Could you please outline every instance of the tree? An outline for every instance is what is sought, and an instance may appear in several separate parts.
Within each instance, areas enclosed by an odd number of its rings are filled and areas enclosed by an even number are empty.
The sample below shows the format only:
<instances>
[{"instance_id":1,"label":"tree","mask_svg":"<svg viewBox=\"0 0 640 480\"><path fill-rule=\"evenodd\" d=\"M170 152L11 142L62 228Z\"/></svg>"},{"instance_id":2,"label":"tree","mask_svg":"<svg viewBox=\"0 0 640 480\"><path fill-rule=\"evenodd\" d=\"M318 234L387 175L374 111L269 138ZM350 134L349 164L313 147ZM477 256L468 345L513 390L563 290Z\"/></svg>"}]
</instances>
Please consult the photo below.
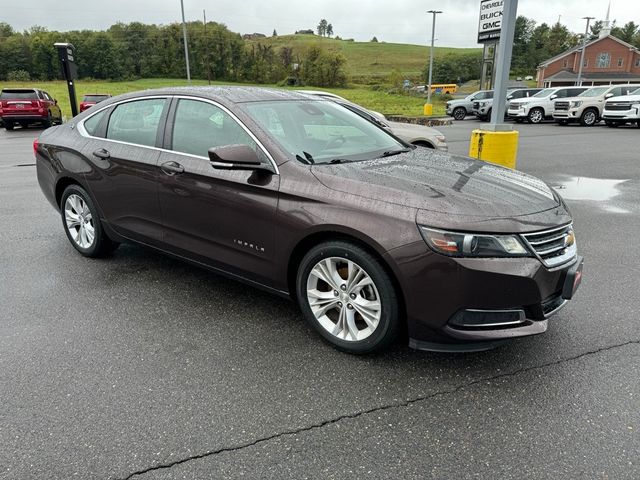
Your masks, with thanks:
<instances>
[{"instance_id":1,"label":"tree","mask_svg":"<svg viewBox=\"0 0 640 480\"><path fill-rule=\"evenodd\" d=\"M333 34L334 33L333 30L332 24L329 23L327 26L326 32L327 36L331 37Z\"/></svg>"},{"instance_id":2,"label":"tree","mask_svg":"<svg viewBox=\"0 0 640 480\"><path fill-rule=\"evenodd\" d=\"M632 43L637 35L640 27L631 20L622 27L614 27L611 34L616 37L628 43Z\"/></svg>"},{"instance_id":3,"label":"tree","mask_svg":"<svg viewBox=\"0 0 640 480\"><path fill-rule=\"evenodd\" d=\"M328 23L326 19L321 19L321 20L318 25L317 28L318 35L323 36L325 36L327 32Z\"/></svg>"},{"instance_id":4,"label":"tree","mask_svg":"<svg viewBox=\"0 0 640 480\"><path fill-rule=\"evenodd\" d=\"M377 43L378 43L378 40L376 36L374 36L370 41L370 42Z\"/></svg>"},{"instance_id":5,"label":"tree","mask_svg":"<svg viewBox=\"0 0 640 480\"><path fill-rule=\"evenodd\" d=\"M273 32L272 37L276 37L278 36L277 33L276 29L274 29Z\"/></svg>"},{"instance_id":6,"label":"tree","mask_svg":"<svg viewBox=\"0 0 640 480\"><path fill-rule=\"evenodd\" d=\"M592 39L596 38L600 35L599 34L603 27L604 22L601 20L597 20L590 26L591 38Z\"/></svg>"},{"instance_id":7,"label":"tree","mask_svg":"<svg viewBox=\"0 0 640 480\"><path fill-rule=\"evenodd\" d=\"M535 21L523 16L518 16L516 20L514 35L512 59L512 69L522 71L526 71L530 69L528 54L528 46L531 41L535 27Z\"/></svg>"}]
</instances>

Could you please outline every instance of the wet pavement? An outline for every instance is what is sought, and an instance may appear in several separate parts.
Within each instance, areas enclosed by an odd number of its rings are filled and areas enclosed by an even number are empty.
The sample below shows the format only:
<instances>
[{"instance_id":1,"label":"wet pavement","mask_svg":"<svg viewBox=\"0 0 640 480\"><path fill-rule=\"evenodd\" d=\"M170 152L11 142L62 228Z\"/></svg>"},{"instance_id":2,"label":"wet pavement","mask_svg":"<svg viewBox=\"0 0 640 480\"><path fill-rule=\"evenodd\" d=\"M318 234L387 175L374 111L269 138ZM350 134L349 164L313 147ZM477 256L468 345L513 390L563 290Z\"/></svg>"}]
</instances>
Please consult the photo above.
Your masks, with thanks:
<instances>
[{"instance_id":1,"label":"wet pavement","mask_svg":"<svg viewBox=\"0 0 640 480\"><path fill-rule=\"evenodd\" d=\"M326 346L302 321L294 304L136 246L122 246L110 260L91 260L80 257L66 241L58 215L42 196L36 181L31 143L39 130L0 132L0 479L137 478L141 479L272 478L361 478L640 479L640 338L638 297L640 258L635 252L640 236L640 174L637 129L543 125L520 125L519 168L557 186L573 213L580 254L585 257L584 280L574 300L553 319L545 335L519 340L493 351L470 354L441 354L413 351L400 344L383 354L356 358ZM471 130L482 125L468 119L442 128L453 153L466 153Z\"/></svg>"}]
</instances>

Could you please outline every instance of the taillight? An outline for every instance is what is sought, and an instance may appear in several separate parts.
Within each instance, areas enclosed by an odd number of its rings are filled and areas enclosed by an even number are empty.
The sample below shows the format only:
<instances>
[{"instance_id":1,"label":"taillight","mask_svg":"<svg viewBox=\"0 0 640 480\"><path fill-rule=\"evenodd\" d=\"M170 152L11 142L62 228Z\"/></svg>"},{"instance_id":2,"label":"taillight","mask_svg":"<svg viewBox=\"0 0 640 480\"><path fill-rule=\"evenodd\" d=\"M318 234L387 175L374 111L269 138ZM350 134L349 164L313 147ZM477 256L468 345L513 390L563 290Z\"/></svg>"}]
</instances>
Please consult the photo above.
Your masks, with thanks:
<instances>
[{"instance_id":1,"label":"taillight","mask_svg":"<svg viewBox=\"0 0 640 480\"><path fill-rule=\"evenodd\" d=\"M39 113L43 113L45 108L46 108L46 104L44 101L38 100L37 102L39 109Z\"/></svg>"},{"instance_id":2,"label":"taillight","mask_svg":"<svg viewBox=\"0 0 640 480\"><path fill-rule=\"evenodd\" d=\"M35 138L33 142L33 148L34 156L37 157L37 152L39 144L38 138Z\"/></svg>"}]
</instances>

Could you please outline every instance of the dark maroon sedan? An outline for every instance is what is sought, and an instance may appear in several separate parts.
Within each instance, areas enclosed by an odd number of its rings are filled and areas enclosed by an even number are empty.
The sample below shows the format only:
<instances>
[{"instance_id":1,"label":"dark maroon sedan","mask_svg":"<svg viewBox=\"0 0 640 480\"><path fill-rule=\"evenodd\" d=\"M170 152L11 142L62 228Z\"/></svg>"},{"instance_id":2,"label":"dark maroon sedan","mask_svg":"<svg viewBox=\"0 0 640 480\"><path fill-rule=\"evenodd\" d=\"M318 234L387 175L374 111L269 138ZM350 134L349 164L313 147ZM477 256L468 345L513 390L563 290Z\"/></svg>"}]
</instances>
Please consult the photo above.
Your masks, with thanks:
<instances>
[{"instance_id":1,"label":"dark maroon sedan","mask_svg":"<svg viewBox=\"0 0 640 480\"><path fill-rule=\"evenodd\" d=\"M372 352L386 346L399 335L407 332L411 347L435 350L475 350L489 348L505 340L545 332L548 318L567 303L580 283L582 260L577 254L571 216L562 200L547 184L531 176L483 162L411 146L336 103L298 93L272 89L211 87L207 88L175 88L141 92L110 98L62 126L47 129L35 143L38 179L45 196L61 214L63 228L72 245L86 257L107 255L123 241L137 242L282 295L294 298L313 327L337 348L354 353Z\"/></svg>"}]
</instances>

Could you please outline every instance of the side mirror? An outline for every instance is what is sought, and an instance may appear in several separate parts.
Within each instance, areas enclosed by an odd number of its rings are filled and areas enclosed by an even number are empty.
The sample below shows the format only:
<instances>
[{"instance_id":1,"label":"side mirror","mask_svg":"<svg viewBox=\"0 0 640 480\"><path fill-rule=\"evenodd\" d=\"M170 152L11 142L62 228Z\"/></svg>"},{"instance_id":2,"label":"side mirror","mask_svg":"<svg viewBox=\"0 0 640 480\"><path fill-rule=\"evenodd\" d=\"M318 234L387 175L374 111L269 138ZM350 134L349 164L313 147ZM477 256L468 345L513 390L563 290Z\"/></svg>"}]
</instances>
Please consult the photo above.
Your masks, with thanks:
<instances>
[{"instance_id":1,"label":"side mirror","mask_svg":"<svg viewBox=\"0 0 640 480\"><path fill-rule=\"evenodd\" d=\"M558 95L555 94L550 96L550 100L554 100L554 99L558 98Z\"/></svg>"},{"instance_id":2,"label":"side mirror","mask_svg":"<svg viewBox=\"0 0 640 480\"><path fill-rule=\"evenodd\" d=\"M612 97L615 95L612 93L608 93L606 94L605 95L605 99L607 99Z\"/></svg>"},{"instance_id":3,"label":"side mirror","mask_svg":"<svg viewBox=\"0 0 640 480\"><path fill-rule=\"evenodd\" d=\"M507 95L507 100L511 100L513 97L513 95L509 95L508 97Z\"/></svg>"},{"instance_id":4,"label":"side mirror","mask_svg":"<svg viewBox=\"0 0 640 480\"><path fill-rule=\"evenodd\" d=\"M212 167L216 169L239 170L258 170L265 169L257 154L253 149L246 145L229 145L220 147L213 147L208 150L209 159Z\"/></svg>"}]
</instances>

